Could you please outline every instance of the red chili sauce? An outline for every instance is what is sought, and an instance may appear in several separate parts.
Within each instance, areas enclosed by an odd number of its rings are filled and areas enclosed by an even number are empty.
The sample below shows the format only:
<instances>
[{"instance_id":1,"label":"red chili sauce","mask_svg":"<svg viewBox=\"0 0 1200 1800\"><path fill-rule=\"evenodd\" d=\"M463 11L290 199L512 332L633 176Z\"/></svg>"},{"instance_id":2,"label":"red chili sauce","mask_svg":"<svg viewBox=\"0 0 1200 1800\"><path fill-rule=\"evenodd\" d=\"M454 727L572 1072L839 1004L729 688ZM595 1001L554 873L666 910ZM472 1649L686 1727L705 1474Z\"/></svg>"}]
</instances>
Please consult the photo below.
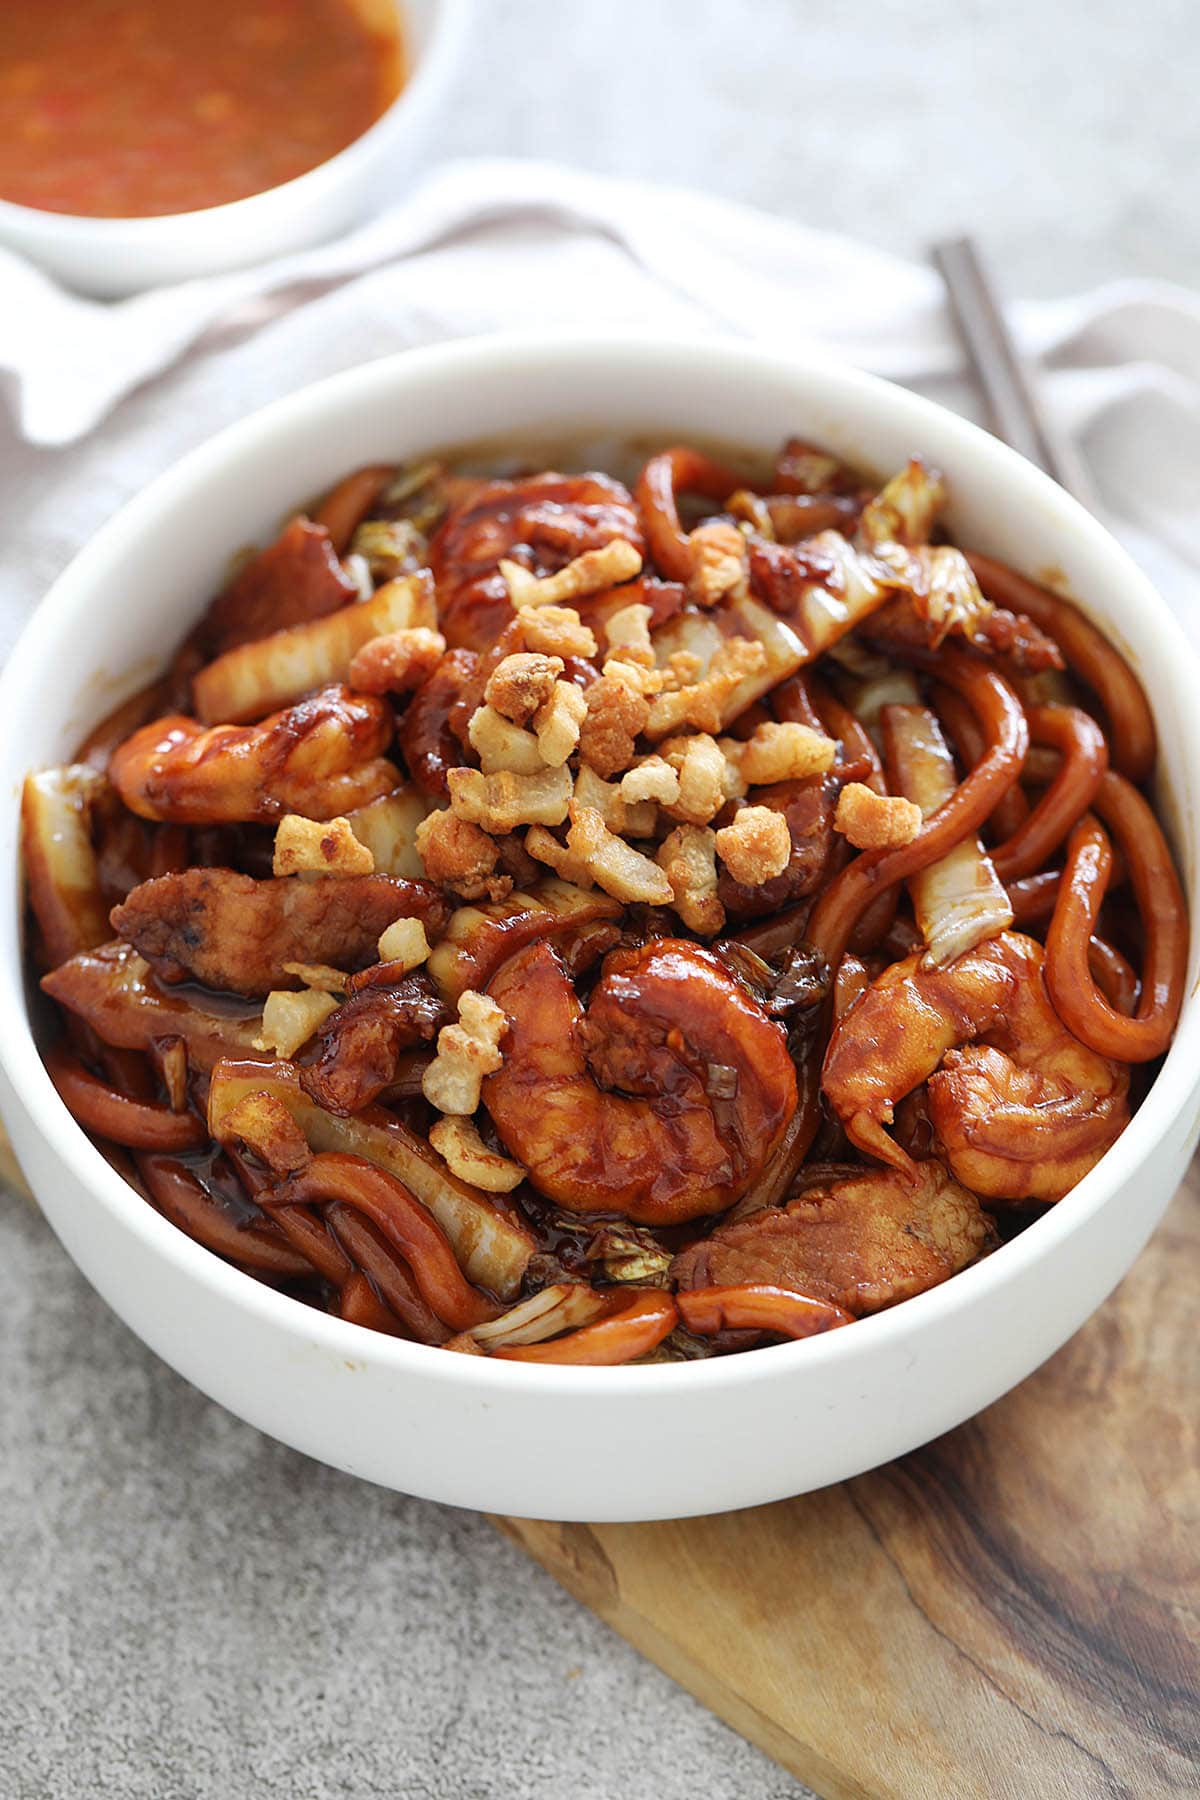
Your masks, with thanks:
<instances>
[{"instance_id":1,"label":"red chili sauce","mask_svg":"<svg viewBox=\"0 0 1200 1800\"><path fill-rule=\"evenodd\" d=\"M39 0L0 0L0 198L47 211L107 217L162 215L209 207L262 192L317 166L357 138L385 111L404 83L404 59L395 7L365 0Z\"/></svg>"}]
</instances>

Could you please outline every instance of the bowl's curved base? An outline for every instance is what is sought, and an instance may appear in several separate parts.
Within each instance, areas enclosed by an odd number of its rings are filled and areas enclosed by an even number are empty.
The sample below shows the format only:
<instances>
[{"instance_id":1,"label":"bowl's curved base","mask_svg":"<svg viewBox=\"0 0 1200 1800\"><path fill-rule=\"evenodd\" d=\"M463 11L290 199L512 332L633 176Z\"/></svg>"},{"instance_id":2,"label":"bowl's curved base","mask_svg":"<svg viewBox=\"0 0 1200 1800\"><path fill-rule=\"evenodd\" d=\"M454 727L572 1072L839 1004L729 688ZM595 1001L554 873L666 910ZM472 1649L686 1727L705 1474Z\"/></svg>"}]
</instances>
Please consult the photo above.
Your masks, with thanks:
<instances>
[{"instance_id":1,"label":"bowl's curved base","mask_svg":"<svg viewBox=\"0 0 1200 1800\"><path fill-rule=\"evenodd\" d=\"M1111 1291L1145 1242L1179 1184L1195 1146L1196 1128L1183 1126L1155 1149L1133 1193L1114 1193L1082 1259L1065 1252L1031 1263L1018 1290L993 1290L890 1354L876 1352L873 1320L854 1326L860 1353L828 1362L818 1354L823 1340L755 1352L736 1391L677 1383L668 1404L657 1376L674 1370L621 1371L628 1379L582 1398L572 1380L556 1395L553 1368L534 1386L483 1389L456 1379L462 1360L413 1346L435 1380L413 1380L413 1370L349 1356L323 1342L323 1317L240 1276L255 1297L291 1308L299 1329L289 1335L235 1294L218 1294L140 1236L126 1235L119 1262L113 1255L111 1220L0 1084L0 1097L22 1167L45 1214L78 1267L123 1321L176 1371L239 1418L307 1455L380 1485L446 1504L537 1519L589 1522L680 1518L770 1503L854 1476L915 1449L999 1398L1062 1345Z\"/></svg>"}]
</instances>

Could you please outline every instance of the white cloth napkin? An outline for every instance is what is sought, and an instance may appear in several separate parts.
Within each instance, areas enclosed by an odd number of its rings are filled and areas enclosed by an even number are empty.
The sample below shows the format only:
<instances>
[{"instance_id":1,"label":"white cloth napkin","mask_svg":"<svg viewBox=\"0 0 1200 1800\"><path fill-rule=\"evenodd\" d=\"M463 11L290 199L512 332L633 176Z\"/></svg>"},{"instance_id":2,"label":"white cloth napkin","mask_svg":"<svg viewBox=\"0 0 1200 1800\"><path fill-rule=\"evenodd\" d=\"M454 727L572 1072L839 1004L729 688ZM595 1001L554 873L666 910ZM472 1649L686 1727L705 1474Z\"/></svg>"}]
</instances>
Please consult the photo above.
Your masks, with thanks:
<instances>
[{"instance_id":1,"label":"white cloth napkin","mask_svg":"<svg viewBox=\"0 0 1200 1800\"><path fill-rule=\"evenodd\" d=\"M399 348L510 326L623 323L731 332L778 345L816 347L978 415L936 276L925 267L702 195L521 162L473 161L444 167L383 213L338 242L241 272L162 289L116 304L69 295L21 258L0 250L0 387L9 403L0 522L5 549L0 597L0 652L7 648L47 584L103 518L177 456L237 416L316 377ZM1200 298L1166 283L1122 282L1076 298L1014 306L1018 337L1043 366L1048 404L1086 457L1105 513L1200 643Z\"/></svg>"}]
</instances>

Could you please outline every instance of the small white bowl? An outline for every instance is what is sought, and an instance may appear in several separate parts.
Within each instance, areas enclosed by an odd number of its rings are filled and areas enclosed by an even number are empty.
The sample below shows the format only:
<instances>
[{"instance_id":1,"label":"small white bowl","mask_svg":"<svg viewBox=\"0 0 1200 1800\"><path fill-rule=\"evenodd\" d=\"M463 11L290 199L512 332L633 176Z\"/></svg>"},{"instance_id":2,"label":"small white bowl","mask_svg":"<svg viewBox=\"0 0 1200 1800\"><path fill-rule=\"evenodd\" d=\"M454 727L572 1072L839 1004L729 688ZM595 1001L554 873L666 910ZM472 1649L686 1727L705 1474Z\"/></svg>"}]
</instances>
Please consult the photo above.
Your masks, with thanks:
<instances>
[{"instance_id":1,"label":"small white bowl","mask_svg":"<svg viewBox=\"0 0 1200 1800\"><path fill-rule=\"evenodd\" d=\"M225 272L306 248L337 235L361 217L372 201L382 204L411 164L457 59L466 20L466 0L397 0L409 70L404 88L376 122L342 151L288 182L237 201L185 213L133 218L96 218L50 212L0 200L0 242L28 256L69 287L100 298L118 298L152 287Z\"/></svg>"},{"instance_id":2,"label":"small white bowl","mask_svg":"<svg viewBox=\"0 0 1200 1800\"><path fill-rule=\"evenodd\" d=\"M130 1327L187 1378L243 1418L305 1452L387 1486L456 1504L528 1516L589 1520L676 1517L756 1504L826 1485L899 1455L965 1419L1029 1374L1079 1327L1130 1266L1180 1181L1200 1129L1200 1017L1193 941L1188 995L1176 1040L1144 1104L1114 1147L1070 1196L989 1259L900 1306L820 1338L697 1363L609 1369L525 1366L459 1356L379 1335L312 1310L239 1273L177 1231L112 1171L59 1101L38 1056L26 1010L18 871L18 797L25 770L66 757L87 727L165 660L219 580L230 547L267 536L287 507L354 466L511 433L715 439L766 449L797 431L870 468L889 471L918 449L948 473L951 527L962 540L1035 574L1053 568L1134 662L1153 701L1161 737L1161 792L1195 915L1200 728L1195 663L1162 601L1104 529L1044 476L980 430L912 394L857 373L727 341L572 335L475 340L386 359L303 390L226 431L155 481L95 537L47 596L0 679L1 857L7 876L0 911L0 1096L18 1155L49 1220L82 1270Z\"/></svg>"}]
</instances>

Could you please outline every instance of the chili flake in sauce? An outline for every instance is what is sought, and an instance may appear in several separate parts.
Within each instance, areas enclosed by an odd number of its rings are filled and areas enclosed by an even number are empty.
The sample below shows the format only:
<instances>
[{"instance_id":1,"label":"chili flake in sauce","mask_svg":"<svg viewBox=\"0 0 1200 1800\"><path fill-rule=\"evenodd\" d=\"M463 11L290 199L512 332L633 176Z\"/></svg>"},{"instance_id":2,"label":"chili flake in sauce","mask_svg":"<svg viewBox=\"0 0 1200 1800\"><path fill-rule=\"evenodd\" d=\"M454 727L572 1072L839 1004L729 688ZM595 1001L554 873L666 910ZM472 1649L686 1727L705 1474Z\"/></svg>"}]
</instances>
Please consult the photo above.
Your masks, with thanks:
<instances>
[{"instance_id":1,"label":"chili flake in sauce","mask_svg":"<svg viewBox=\"0 0 1200 1800\"><path fill-rule=\"evenodd\" d=\"M34 6L23 0L0 0L0 198L43 210L103 217L151 216L210 207L261 192L317 166L360 136L389 106L403 84L404 60L396 9L374 0L93 0L57 0Z\"/></svg>"}]
</instances>

